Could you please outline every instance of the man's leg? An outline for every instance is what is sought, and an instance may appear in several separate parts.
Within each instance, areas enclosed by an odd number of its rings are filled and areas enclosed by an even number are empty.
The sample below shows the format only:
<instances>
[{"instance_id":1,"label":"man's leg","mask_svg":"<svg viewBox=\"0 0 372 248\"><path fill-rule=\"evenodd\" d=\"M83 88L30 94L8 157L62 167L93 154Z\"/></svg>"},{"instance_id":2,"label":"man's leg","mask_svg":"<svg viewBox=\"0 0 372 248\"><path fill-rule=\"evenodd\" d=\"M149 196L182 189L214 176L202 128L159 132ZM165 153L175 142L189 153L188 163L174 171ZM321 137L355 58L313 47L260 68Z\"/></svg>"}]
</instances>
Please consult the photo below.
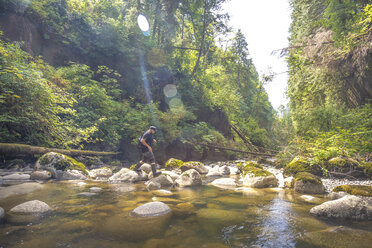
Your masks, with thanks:
<instances>
[{"instance_id":1,"label":"man's leg","mask_svg":"<svg viewBox=\"0 0 372 248\"><path fill-rule=\"evenodd\" d=\"M152 152L148 152L148 154L145 154L148 156L148 160L149 160L151 164L151 168L153 173L154 178L155 177L161 174L161 172L156 172L156 166L154 154Z\"/></svg>"},{"instance_id":2,"label":"man's leg","mask_svg":"<svg viewBox=\"0 0 372 248\"><path fill-rule=\"evenodd\" d=\"M141 171L140 168L144 163L144 160L143 159L137 163L133 170L137 172L140 172Z\"/></svg>"}]
</instances>

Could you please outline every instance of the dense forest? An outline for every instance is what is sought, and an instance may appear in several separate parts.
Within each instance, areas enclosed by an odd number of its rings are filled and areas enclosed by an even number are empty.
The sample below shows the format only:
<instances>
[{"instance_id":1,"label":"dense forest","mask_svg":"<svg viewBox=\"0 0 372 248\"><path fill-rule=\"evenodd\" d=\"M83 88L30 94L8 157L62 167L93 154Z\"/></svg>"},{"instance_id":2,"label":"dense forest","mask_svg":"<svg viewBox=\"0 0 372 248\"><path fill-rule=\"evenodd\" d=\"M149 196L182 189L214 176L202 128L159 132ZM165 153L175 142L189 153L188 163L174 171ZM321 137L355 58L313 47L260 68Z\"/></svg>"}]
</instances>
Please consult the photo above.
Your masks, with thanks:
<instances>
[{"instance_id":1,"label":"dense forest","mask_svg":"<svg viewBox=\"0 0 372 248\"><path fill-rule=\"evenodd\" d=\"M159 127L157 151L161 154L181 154L182 159L190 158L190 149L201 152L204 148L197 144L204 143L248 150L243 138L232 130L237 129L250 143L258 147L280 150L279 157L283 166L298 155L305 156L309 164L321 164L335 156L349 156L364 162L369 161L372 148L372 109L370 101L372 94L372 6L368 0L291 0L292 16L290 47L282 49L282 55L288 57L289 77L287 94L291 104L275 112L262 85L274 75L259 77L249 53L247 41L241 31L233 32L228 22L230 18L221 7L228 0L159 0L151 1L129 0L0 0L1 39L0 44L0 141L8 143L21 143L48 147L120 151L127 157L136 152L135 145L137 137L152 124ZM149 20L149 30L143 33L137 23L139 15ZM225 158L233 158L228 153Z\"/></svg>"},{"instance_id":2,"label":"dense forest","mask_svg":"<svg viewBox=\"0 0 372 248\"><path fill-rule=\"evenodd\" d=\"M247 41L240 31L233 33L228 25L229 16L220 9L225 0L202 1L184 0L179 1L161 0L156 1L118 0L113 1L43 0L34 1L16 0L0 0L0 6L2 36L1 41L1 94L0 141L64 148L94 149L115 151L132 150L138 136L152 124L159 127L158 139L163 150L176 144L207 143L240 147L243 141L231 130L231 124L243 132L254 145L265 147L271 146L270 133L275 115L249 54ZM149 20L149 31L143 33L136 24L139 13ZM196 150L203 148L196 146Z\"/></svg>"}]
</instances>

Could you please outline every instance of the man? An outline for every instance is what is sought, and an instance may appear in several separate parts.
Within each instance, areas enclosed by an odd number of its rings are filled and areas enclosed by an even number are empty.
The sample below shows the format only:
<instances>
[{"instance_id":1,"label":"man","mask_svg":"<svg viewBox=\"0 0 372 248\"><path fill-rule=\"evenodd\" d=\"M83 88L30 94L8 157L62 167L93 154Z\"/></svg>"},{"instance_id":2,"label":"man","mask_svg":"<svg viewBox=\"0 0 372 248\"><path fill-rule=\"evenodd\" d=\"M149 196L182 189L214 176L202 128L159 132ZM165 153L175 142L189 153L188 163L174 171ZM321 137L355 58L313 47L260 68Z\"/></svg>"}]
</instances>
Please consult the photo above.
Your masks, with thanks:
<instances>
[{"instance_id":1,"label":"man","mask_svg":"<svg viewBox=\"0 0 372 248\"><path fill-rule=\"evenodd\" d=\"M134 171L139 172L141 171L140 168L145 162L147 162L151 164L151 168L154 176L155 177L161 174L161 172L156 172L156 168L155 159L152 149L152 145L155 141L156 144L156 139L154 139L154 135L156 131L156 127L151 125L150 129L145 132L139 139L140 143L140 147L142 154L142 159L139 163L138 162L134 168Z\"/></svg>"}]
</instances>

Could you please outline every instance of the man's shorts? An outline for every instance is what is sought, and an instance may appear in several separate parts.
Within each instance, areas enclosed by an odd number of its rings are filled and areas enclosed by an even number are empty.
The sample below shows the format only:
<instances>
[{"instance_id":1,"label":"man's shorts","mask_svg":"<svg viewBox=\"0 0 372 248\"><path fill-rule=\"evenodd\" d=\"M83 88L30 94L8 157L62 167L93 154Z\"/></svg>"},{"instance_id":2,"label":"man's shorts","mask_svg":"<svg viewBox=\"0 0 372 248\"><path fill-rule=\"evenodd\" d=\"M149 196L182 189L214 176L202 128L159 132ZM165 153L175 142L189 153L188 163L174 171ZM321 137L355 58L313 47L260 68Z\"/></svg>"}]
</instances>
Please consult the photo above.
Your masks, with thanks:
<instances>
[{"instance_id":1,"label":"man's shorts","mask_svg":"<svg viewBox=\"0 0 372 248\"><path fill-rule=\"evenodd\" d=\"M143 156L142 161L148 163L155 163L155 158L153 152L148 151L142 154Z\"/></svg>"}]
</instances>

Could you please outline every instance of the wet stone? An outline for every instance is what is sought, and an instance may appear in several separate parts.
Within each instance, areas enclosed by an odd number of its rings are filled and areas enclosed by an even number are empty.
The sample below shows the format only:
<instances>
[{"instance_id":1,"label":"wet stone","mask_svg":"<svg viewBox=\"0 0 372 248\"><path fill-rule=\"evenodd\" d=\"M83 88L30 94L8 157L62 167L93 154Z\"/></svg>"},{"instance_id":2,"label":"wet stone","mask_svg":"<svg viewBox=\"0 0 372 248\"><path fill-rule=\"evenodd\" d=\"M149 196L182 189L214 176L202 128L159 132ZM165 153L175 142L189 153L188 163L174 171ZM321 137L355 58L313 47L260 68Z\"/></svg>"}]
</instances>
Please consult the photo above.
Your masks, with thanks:
<instances>
[{"instance_id":1,"label":"wet stone","mask_svg":"<svg viewBox=\"0 0 372 248\"><path fill-rule=\"evenodd\" d=\"M90 190L90 192L95 193L101 192L102 190L102 188L98 187L91 187Z\"/></svg>"},{"instance_id":2,"label":"wet stone","mask_svg":"<svg viewBox=\"0 0 372 248\"><path fill-rule=\"evenodd\" d=\"M82 196L89 197L97 195L95 194L97 193L89 192L82 192L78 194L78 196Z\"/></svg>"},{"instance_id":3,"label":"wet stone","mask_svg":"<svg viewBox=\"0 0 372 248\"><path fill-rule=\"evenodd\" d=\"M151 202L142 205L134 209L131 213L132 216L139 217L150 217L164 215L168 214L171 210L167 204L160 202Z\"/></svg>"}]
</instances>

